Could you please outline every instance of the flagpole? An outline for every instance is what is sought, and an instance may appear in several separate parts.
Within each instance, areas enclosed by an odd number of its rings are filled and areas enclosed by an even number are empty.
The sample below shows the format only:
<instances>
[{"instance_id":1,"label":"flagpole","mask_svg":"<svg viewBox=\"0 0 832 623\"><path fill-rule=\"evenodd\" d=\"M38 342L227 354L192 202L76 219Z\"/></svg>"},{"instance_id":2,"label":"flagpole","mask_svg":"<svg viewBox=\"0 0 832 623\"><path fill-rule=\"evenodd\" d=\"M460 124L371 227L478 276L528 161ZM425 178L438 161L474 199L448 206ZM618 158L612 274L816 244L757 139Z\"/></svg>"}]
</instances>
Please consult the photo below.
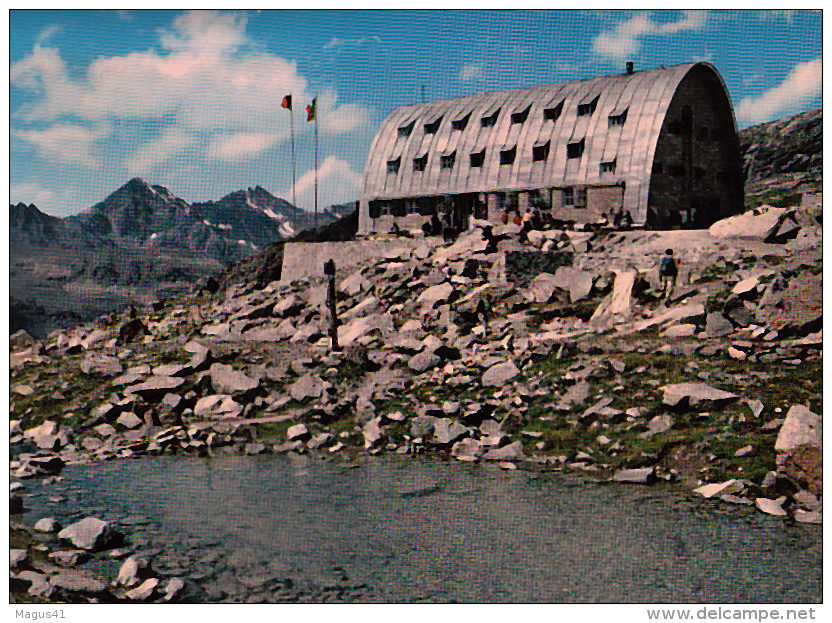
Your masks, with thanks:
<instances>
[{"instance_id":1,"label":"flagpole","mask_svg":"<svg viewBox=\"0 0 832 623\"><path fill-rule=\"evenodd\" d=\"M297 206L296 195L296 177L295 150L294 127L293 119L294 117L293 105L290 109L290 122L291 142L293 186L292 186L293 206Z\"/></svg>"},{"instance_id":2,"label":"flagpole","mask_svg":"<svg viewBox=\"0 0 832 623\"><path fill-rule=\"evenodd\" d=\"M315 123L315 169L314 192L314 217L313 226L317 228L318 212L318 121L317 98L317 94L314 100L315 104L315 115L314 119Z\"/></svg>"}]
</instances>

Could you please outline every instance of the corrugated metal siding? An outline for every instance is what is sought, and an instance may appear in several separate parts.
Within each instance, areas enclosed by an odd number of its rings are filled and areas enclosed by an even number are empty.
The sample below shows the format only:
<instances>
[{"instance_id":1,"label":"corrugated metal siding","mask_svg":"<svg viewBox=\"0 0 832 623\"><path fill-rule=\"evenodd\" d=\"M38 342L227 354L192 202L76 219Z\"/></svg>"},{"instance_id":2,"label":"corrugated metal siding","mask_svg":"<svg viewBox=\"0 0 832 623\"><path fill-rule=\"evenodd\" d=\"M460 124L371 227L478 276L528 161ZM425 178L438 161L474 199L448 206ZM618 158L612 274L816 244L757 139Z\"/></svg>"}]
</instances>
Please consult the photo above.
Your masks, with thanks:
<instances>
[{"instance_id":1,"label":"corrugated metal siding","mask_svg":"<svg viewBox=\"0 0 832 623\"><path fill-rule=\"evenodd\" d=\"M378 131L365 166L362 202L417 196L603 184L625 184L624 205L639 223L645 218L653 155L667 109L679 83L694 66L701 65L718 72L707 63L689 64L558 84L401 107L391 112ZM550 143L548 158L542 162L533 162L532 146ZM583 157L567 159L567 143L585 141ZM563 101L563 110L556 121L544 120L544 111ZM510 165L500 165L500 151L516 147L515 162ZM485 161L480 168L470 166L470 154L486 149ZM598 102L592 115L578 115L578 105L592 102L597 96ZM440 156L456 152L453 169L441 169ZM628 115L623 125L609 126L609 116L625 111ZM428 154L426 169L421 172L413 170L413 159ZM600 162L616 161L615 173L600 174ZM512 123L511 115L531 107L524 123ZM387 174L387 161L401 158L399 173ZM481 120L499 110L495 126L482 128ZM441 117L441 123L436 134L426 134L424 126ZM398 137L398 128L415 121L410 137ZM470 118L464 130L455 130L452 122L469 114Z\"/></svg>"}]
</instances>

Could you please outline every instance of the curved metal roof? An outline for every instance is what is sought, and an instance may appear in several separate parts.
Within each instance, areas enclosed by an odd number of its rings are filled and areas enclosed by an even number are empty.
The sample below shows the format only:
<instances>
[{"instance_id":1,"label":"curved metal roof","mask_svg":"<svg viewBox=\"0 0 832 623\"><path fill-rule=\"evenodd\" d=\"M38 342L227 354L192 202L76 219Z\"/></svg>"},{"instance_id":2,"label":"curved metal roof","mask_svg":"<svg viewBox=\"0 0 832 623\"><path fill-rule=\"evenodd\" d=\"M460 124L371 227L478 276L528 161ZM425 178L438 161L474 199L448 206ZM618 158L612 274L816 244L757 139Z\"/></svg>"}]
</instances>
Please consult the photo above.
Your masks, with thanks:
<instances>
[{"instance_id":1,"label":"curved metal roof","mask_svg":"<svg viewBox=\"0 0 832 623\"><path fill-rule=\"evenodd\" d=\"M362 201L447 194L586 185L625 184L624 206L635 216L645 211L653 156L666 113L679 84L694 67L704 67L714 72L723 88L723 96L729 97L717 70L709 63L691 63L550 85L430 102L395 108L382 123L371 146L365 166ZM568 158L567 144L583 142L582 157ZM470 155L486 149L482 167L471 167ZM501 164L500 151L516 150L513 164ZM546 159L533 159L533 147L548 144ZM615 172L601 172L600 163L615 160ZM442 167L442 156L456 155L452 167ZM423 171L414 166L414 160L428 155ZM610 117L627 116L621 124L611 123ZM493 126L485 120L497 113ZM457 129L467 117L464 129Z\"/></svg>"}]
</instances>

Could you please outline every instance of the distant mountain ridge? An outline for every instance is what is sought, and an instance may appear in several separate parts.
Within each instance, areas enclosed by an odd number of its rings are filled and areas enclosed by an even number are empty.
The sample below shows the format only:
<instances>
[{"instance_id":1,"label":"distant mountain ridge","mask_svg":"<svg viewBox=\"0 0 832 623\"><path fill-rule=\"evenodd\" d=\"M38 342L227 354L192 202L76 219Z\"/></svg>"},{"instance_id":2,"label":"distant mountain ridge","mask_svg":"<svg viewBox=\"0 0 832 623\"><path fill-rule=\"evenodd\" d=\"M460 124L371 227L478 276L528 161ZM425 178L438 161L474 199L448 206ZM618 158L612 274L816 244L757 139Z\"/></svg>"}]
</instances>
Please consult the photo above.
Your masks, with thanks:
<instances>
[{"instance_id":1,"label":"distant mountain ridge","mask_svg":"<svg viewBox=\"0 0 832 623\"><path fill-rule=\"evenodd\" d=\"M162 186L149 184L140 178L134 178L92 207L77 215L59 218L44 214L33 205L17 204L10 207L11 230L10 235L12 247L24 244L39 246L61 245L65 247L98 245L155 248L209 256L225 263L237 261L276 241L290 237L314 224L316 216L274 196L260 186L233 192L216 201L189 204ZM318 226L332 222L337 218L331 211L325 210L317 215Z\"/></svg>"},{"instance_id":2,"label":"distant mountain ridge","mask_svg":"<svg viewBox=\"0 0 832 623\"><path fill-rule=\"evenodd\" d=\"M44 214L34 205L10 204L10 293L17 324L33 334L44 334L52 329L73 324L128 305L181 295L190 290L196 282L215 274L277 242L313 226L333 223L338 212L328 208L315 215L272 195L260 186L234 191L216 201L190 204L163 187L134 178L88 209L76 215L60 218Z\"/></svg>"}]
</instances>

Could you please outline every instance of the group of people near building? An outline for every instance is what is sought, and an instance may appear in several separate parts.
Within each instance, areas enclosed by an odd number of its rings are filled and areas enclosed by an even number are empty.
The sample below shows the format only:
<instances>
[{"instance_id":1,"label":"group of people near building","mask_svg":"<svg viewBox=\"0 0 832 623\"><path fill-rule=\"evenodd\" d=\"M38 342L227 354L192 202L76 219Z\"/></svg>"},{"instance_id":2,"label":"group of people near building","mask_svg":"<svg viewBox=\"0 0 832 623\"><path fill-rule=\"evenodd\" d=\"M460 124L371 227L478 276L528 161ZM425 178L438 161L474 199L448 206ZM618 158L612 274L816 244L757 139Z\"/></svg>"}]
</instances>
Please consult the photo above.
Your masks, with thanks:
<instances>
[{"instance_id":1,"label":"group of people near building","mask_svg":"<svg viewBox=\"0 0 832 623\"><path fill-rule=\"evenodd\" d=\"M599 219L595 223L597 227L603 229L611 227L614 229L630 229L633 225L633 219L629 210L624 210L621 206L618 209L612 212L612 218L610 219L606 212L602 213Z\"/></svg>"}]
</instances>

